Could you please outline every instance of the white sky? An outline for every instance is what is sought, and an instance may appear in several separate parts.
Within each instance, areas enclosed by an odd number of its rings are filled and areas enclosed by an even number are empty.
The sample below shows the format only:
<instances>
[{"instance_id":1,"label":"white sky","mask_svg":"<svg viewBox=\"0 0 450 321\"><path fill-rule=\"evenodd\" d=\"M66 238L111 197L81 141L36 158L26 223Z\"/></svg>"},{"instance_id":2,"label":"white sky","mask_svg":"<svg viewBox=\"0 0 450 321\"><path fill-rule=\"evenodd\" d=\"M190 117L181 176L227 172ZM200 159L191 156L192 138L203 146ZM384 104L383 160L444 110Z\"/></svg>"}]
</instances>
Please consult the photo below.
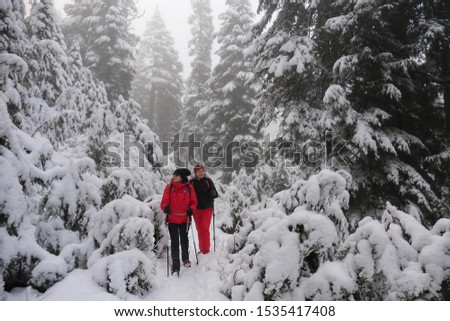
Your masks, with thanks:
<instances>
[{"instance_id":1,"label":"white sky","mask_svg":"<svg viewBox=\"0 0 450 321\"><path fill-rule=\"evenodd\" d=\"M159 4L161 13L165 21L168 28L175 40L175 45L184 68L183 76L186 77L190 74L190 58L188 54L188 42L191 37L190 28L187 21L192 12L190 0L137 0L137 4L142 16L134 22L135 33L140 37L144 31L146 26L146 22L150 19L157 4ZM226 0L211 0L215 27L216 32L219 27L218 15L226 10ZM71 0L54 0L57 9L63 17L65 15L63 10L64 4L72 2ZM258 0L250 0L256 15ZM217 57L213 55L213 63L217 63ZM216 43L213 49L214 53L218 48Z\"/></svg>"}]
</instances>

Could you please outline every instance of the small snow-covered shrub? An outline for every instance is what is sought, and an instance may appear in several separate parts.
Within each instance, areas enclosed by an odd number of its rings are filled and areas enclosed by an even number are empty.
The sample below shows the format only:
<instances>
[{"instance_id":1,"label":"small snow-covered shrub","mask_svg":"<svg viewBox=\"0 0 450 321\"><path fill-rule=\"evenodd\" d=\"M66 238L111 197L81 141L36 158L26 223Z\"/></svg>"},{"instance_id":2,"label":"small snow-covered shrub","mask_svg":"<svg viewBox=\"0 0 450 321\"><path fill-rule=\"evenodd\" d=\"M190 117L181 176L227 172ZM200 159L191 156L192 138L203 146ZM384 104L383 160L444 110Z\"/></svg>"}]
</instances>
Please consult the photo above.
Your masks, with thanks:
<instances>
[{"instance_id":1,"label":"small snow-covered shrub","mask_svg":"<svg viewBox=\"0 0 450 321\"><path fill-rule=\"evenodd\" d=\"M97 210L100 204L100 179L94 175L95 168L95 164L92 159L87 158L83 158L75 161L67 168L61 178L52 181L51 188L42 200L40 210L43 214L41 220L49 220L54 217L59 217L63 222L66 229L79 233L80 238L87 236L88 232L89 215ZM41 240L45 243L51 243L51 240L47 241Z\"/></svg>"},{"instance_id":2,"label":"small snow-covered shrub","mask_svg":"<svg viewBox=\"0 0 450 321\"><path fill-rule=\"evenodd\" d=\"M249 231L244 247L238 252L230 256L231 263L225 272L227 283L229 287L229 297L235 293L246 299L283 300L288 300L292 298L292 291L298 285L302 278L308 276L317 271L320 266L331 257L338 239L333 223L325 216L299 208L289 216L273 209L251 213L245 223L241 233L248 227ZM247 291L242 292L242 284ZM240 289L235 289L236 285Z\"/></svg>"},{"instance_id":3,"label":"small snow-covered shrub","mask_svg":"<svg viewBox=\"0 0 450 321\"><path fill-rule=\"evenodd\" d=\"M66 263L62 257L49 256L49 257L40 262L32 271L32 277L30 280L30 285L34 288L41 292L44 292L56 283L65 277L67 273L67 267Z\"/></svg>"},{"instance_id":4,"label":"small snow-covered shrub","mask_svg":"<svg viewBox=\"0 0 450 321\"><path fill-rule=\"evenodd\" d=\"M101 286L105 288L108 292L116 295L122 299L126 299L128 293L141 296L147 295L153 285L155 270L155 262L150 259L140 251L136 249L121 252L99 259L91 268L95 281Z\"/></svg>"},{"instance_id":5,"label":"small snow-covered shrub","mask_svg":"<svg viewBox=\"0 0 450 321\"><path fill-rule=\"evenodd\" d=\"M79 234L75 232L65 229L63 220L59 217L55 217L47 221L43 220L39 222L35 232L36 242L49 252L55 255L59 255L62 249L69 244L74 243L79 243Z\"/></svg>"},{"instance_id":6,"label":"small snow-covered shrub","mask_svg":"<svg viewBox=\"0 0 450 321\"><path fill-rule=\"evenodd\" d=\"M450 270L449 237L446 231L443 235L434 235L412 216L399 210L387 202L386 210L383 214L383 223L368 217L361 221L355 232L351 234L343 244L338 257L350 273L357 286L353 294L355 300L427 300L440 299L441 284ZM442 221L432 230L440 234L445 228L446 222Z\"/></svg>"},{"instance_id":7,"label":"small snow-covered shrub","mask_svg":"<svg viewBox=\"0 0 450 321\"><path fill-rule=\"evenodd\" d=\"M0 157L0 227L5 227L10 235L16 235L17 237L19 227L27 211L27 207L24 193L19 182L18 171L13 165L17 159L8 160L1 156ZM0 155L7 152L3 151L3 146L0 146Z\"/></svg>"},{"instance_id":8,"label":"small snow-covered shrub","mask_svg":"<svg viewBox=\"0 0 450 321\"><path fill-rule=\"evenodd\" d=\"M151 222L152 222L154 229L154 246L153 250L157 257L161 257L161 255L165 255L165 250L168 245L169 235L168 230L166 226L166 214L162 211L160 207L161 199L161 195L153 195L146 200L147 204L154 214L154 216Z\"/></svg>"},{"instance_id":9,"label":"small snow-covered shrub","mask_svg":"<svg viewBox=\"0 0 450 321\"><path fill-rule=\"evenodd\" d=\"M66 262L67 268L69 272L77 268L84 269L88 269L88 259L95 249L94 242L92 238L88 238L81 243L77 244L71 244L63 248L61 252L60 256L63 257Z\"/></svg>"},{"instance_id":10,"label":"small snow-covered shrub","mask_svg":"<svg viewBox=\"0 0 450 321\"><path fill-rule=\"evenodd\" d=\"M325 215L331 219L335 225L341 240L348 236L348 222L342 210L348 208L350 194L347 189L351 182L351 176L346 172L342 170L335 172L324 169L316 175L312 175L298 192L298 197L300 205L305 205L307 209L319 212Z\"/></svg>"},{"instance_id":11,"label":"small snow-covered shrub","mask_svg":"<svg viewBox=\"0 0 450 321\"><path fill-rule=\"evenodd\" d=\"M8 291L15 287L24 287L28 286L28 283L32 276L33 269L37 266L40 261L38 257L30 254L26 254L19 251L17 254L6 262L5 268L3 273L5 290Z\"/></svg>"},{"instance_id":12,"label":"small snow-covered shrub","mask_svg":"<svg viewBox=\"0 0 450 321\"><path fill-rule=\"evenodd\" d=\"M114 200L122 198L125 195L129 195L135 197L136 195L135 191L133 190L131 172L127 170L120 169L112 172L108 177L101 188L102 200L102 206L104 206L110 202Z\"/></svg>"},{"instance_id":13,"label":"small snow-covered shrub","mask_svg":"<svg viewBox=\"0 0 450 321\"><path fill-rule=\"evenodd\" d=\"M95 243L96 247L100 247L100 245L107 236L110 231L122 220L132 217L139 217L152 219L154 214L147 204L139 201L130 196L126 195L121 199L115 200L109 203L93 216L91 222L91 234Z\"/></svg>"},{"instance_id":14,"label":"small snow-covered shrub","mask_svg":"<svg viewBox=\"0 0 450 321\"><path fill-rule=\"evenodd\" d=\"M419 262L421 262L425 268L425 271L430 275L432 292L437 295L437 298L441 300L450 300L450 219L440 219L434 226L429 240L429 244L425 245L420 252L419 258Z\"/></svg>"},{"instance_id":15,"label":"small snow-covered shrub","mask_svg":"<svg viewBox=\"0 0 450 321\"><path fill-rule=\"evenodd\" d=\"M154 236L154 228L152 224L148 219L133 217L122 221L111 230L101 244L100 248L94 252L90 259L92 262L100 256L102 257L135 248L143 252L147 256L152 253L154 242L153 238Z\"/></svg>"},{"instance_id":16,"label":"small snow-covered shrub","mask_svg":"<svg viewBox=\"0 0 450 321\"><path fill-rule=\"evenodd\" d=\"M328 301L335 300L346 300L350 299L353 292L355 291L356 285L346 266L341 262L335 262L327 261L310 277L303 280L300 284L293 292L293 300L310 300L314 301L319 300L324 300Z\"/></svg>"},{"instance_id":17,"label":"small snow-covered shrub","mask_svg":"<svg viewBox=\"0 0 450 321\"><path fill-rule=\"evenodd\" d=\"M224 232L229 233L233 233L242 226L243 213L249 205L248 198L246 198L244 194L242 194L238 188L234 186L230 186L227 191L225 197L227 201L227 208L220 221L220 227Z\"/></svg>"},{"instance_id":18,"label":"small snow-covered shrub","mask_svg":"<svg viewBox=\"0 0 450 321\"><path fill-rule=\"evenodd\" d=\"M349 193L347 189L350 187L352 180L351 176L348 172L341 170L335 172L325 169L305 180L301 179L293 183L290 189L282 191L274 195L273 200L279 205L283 207L287 214L291 213L299 206L305 206L307 209L324 215L331 219L335 225L340 240L345 239L348 235L348 222L343 210L348 209L349 199Z\"/></svg>"}]
</instances>

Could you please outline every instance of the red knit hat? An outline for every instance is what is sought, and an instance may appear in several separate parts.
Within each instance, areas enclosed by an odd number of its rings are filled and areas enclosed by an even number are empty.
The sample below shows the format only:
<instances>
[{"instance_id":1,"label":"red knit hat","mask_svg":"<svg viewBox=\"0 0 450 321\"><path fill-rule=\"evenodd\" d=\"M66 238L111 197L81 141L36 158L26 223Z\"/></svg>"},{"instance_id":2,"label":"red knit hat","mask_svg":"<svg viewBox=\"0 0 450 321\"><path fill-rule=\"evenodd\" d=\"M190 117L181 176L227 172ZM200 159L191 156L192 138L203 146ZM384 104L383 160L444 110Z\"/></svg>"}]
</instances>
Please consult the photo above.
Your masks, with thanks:
<instances>
[{"instance_id":1,"label":"red knit hat","mask_svg":"<svg viewBox=\"0 0 450 321\"><path fill-rule=\"evenodd\" d=\"M205 169L203 165L201 164L196 164L194 167L193 172L194 170L194 174L201 169L205 170L203 169Z\"/></svg>"}]
</instances>

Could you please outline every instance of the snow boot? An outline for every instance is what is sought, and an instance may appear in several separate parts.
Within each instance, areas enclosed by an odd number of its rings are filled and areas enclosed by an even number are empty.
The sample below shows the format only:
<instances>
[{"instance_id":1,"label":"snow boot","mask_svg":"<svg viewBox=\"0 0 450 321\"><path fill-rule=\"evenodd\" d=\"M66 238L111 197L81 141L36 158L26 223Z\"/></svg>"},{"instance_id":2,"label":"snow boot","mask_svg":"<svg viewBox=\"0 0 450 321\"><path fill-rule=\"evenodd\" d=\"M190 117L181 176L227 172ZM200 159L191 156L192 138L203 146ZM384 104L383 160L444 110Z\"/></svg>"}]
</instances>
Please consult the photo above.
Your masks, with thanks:
<instances>
[{"instance_id":1,"label":"snow boot","mask_svg":"<svg viewBox=\"0 0 450 321\"><path fill-rule=\"evenodd\" d=\"M183 266L186 267L191 267L191 261L188 259L184 260L183 261Z\"/></svg>"},{"instance_id":2,"label":"snow boot","mask_svg":"<svg viewBox=\"0 0 450 321\"><path fill-rule=\"evenodd\" d=\"M179 269L173 268L172 269L172 275L175 275L179 277L180 273Z\"/></svg>"}]
</instances>

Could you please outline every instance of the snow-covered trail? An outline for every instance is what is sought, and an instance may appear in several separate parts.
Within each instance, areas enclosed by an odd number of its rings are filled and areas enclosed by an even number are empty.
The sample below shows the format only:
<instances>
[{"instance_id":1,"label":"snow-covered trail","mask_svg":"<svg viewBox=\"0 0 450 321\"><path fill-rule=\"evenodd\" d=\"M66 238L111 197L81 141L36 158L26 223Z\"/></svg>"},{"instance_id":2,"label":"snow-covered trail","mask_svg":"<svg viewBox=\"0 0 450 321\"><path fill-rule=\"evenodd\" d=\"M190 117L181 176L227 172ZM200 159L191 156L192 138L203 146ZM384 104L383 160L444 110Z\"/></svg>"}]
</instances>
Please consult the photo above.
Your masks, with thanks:
<instances>
[{"instance_id":1,"label":"snow-covered trail","mask_svg":"<svg viewBox=\"0 0 450 321\"><path fill-rule=\"evenodd\" d=\"M220 277L223 275L224 266L227 262L227 257L226 242L228 235L224 234L217 226L215 230L216 246L214 252L213 227L213 222L211 222L211 241L210 254L198 254L198 266L196 260L193 239L195 235L196 248L198 252L198 244L197 231L193 223L189 232L189 244L190 259L192 263L191 267L187 268L181 266L180 276L171 276L167 277L167 260L158 260L154 287L148 295L142 299L147 300L154 301L158 300L165 301L177 300L181 301L185 300L190 301L202 301L229 300L224 294L220 292L223 282ZM226 210L226 205L223 199L220 198L216 200L216 225L218 217Z\"/></svg>"},{"instance_id":2,"label":"snow-covered trail","mask_svg":"<svg viewBox=\"0 0 450 321\"><path fill-rule=\"evenodd\" d=\"M228 300L220 291L221 284L220 275L221 266L219 253L212 252L206 255L199 255L199 265L196 264L194 254L191 254L192 266L189 268L181 267L180 277L169 275L171 276L167 277L166 266L166 262L158 262L158 268L156 284L154 288L151 292L144 300L161 300L165 301L178 300L200 301L207 300Z\"/></svg>"}]
</instances>

